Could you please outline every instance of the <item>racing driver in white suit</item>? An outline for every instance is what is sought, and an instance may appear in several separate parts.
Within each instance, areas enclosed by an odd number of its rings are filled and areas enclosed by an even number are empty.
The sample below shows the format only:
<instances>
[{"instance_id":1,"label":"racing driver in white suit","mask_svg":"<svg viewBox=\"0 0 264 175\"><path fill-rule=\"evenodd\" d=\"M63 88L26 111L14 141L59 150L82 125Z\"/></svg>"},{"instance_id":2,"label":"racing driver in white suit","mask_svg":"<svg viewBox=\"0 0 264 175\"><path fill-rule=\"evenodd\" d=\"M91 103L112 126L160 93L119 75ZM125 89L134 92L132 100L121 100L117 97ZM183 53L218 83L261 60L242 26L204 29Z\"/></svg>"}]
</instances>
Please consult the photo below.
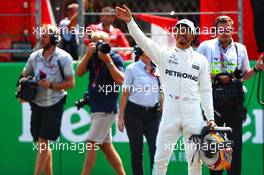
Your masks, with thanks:
<instances>
[{"instance_id":1,"label":"racing driver in white suit","mask_svg":"<svg viewBox=\"0 0 264 175\"><path fill-rule=\"evenodd\" d=\"M179 20L176 25L176 33L175 37L176 41L176 48L162 48L155 43L142 32L134 21L130 10L124 4L123 7L116 7L116 16L120 19L127 23L127 25L129 32L136 42L139 47L159 66L161 83L164 91L164 104L162 117L158 133L156 146L155 160L153 174L158 175L165 175L167 170L167 166L170 159L176 143L181 133L183 134L183 140L185 145L186 157L188 164L188 175L201 175L201 163L199 158L199 154L194 154L197 148L192 146L193 142L189 142L190 136L194 134L200 134L201 130L204 125L200 104L201 104L208 122L208 126L215 126L214 117L212 94L211 82L209 69L209 65L206 58L195 51L194 51L190 45L194 37L194 24L187 19Z\"/></svg>"}]
</instances>

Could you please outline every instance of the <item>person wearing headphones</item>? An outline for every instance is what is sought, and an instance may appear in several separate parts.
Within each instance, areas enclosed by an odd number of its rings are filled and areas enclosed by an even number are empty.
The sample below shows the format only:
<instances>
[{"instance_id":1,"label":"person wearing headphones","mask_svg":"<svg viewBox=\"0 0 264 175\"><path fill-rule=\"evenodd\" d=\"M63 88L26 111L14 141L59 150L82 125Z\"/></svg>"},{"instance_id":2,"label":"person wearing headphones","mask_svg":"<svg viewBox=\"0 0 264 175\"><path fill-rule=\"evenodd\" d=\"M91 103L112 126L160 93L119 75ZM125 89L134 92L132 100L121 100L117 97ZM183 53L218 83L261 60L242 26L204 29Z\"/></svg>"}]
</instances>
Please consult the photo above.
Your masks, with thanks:
<instances>
[{"instance_id":1,"label":"person wearing headphones","mask_svg":"<svg viewBox=\"0 0 264 175\"><path fill-rule=\"evenodd\" d=\"M155 144L161 117L161 112L162 96L160 90L160 82L157 73L158 72L156 66L144 52L140 48L136 46L135 51L136 59L137 61L129 65L126 70L125 75L122 96L121 95L120 109L118 117L118 127L121 132L123 132L125 126L129 140L131 153L132 170L134 175L144 175L143 164L143 136L145 136L149 147L150 161L151 169L152 171L154 160L154 156L156 148Z\"/></svg>"},{"instance_id":2,"label":"person wearing headphones","mask_svg":"<svg viewBox=\"0 0 264 175\"><path fill-rule=\"evenodd\" d=\"M215 111L219 113L220 117L215 117L216 123L217 125L222 126L225 124L233 129L233 132L228 134L228 138L234 141L234 145L232 159L231 168L227 172L228 175L241 175L242 136L242 130L243 120L245 120L247 115L246 110L243 105L244 99L243 82L249 79L257 72L264 69L263 63L260 59L253 68L250 68L248 56L246 48L244 45L233 41L232 35L234 28L234 22L229 16L219 16L215 21L215 23L217 38L202 42L197 51L207 58L210 66L211 76L213 84L213 91L214 97L213 102ZM222 174L222 171L215 171L211 170L210 175L218 175Z\"/></svg>"},{"instance_id":3,"label":"person wearing headphones","mask_svg":"<svg viewBox=\"0 0 264 175\"><path fill-rule=\"evenodd\" d=\"M20 79L30 76L34 76L34 79L38 84L36 96L30 103L32 113L31 114L30 130L34 142L37 142L38 149L35 168L34 175L40 175L43 170L45 174L52 174L52 153L49 147L49 141L56 141L60 134L60 130L63 111L63 107L65 100L65 90L74 87L75 83L73 65L72 61L73 59L70 54L55 46L59 41L59 32L56 26L48 25L43 25L40 31L40 43L41 49L36 51L31 54L24 68ZM20 102L24 102L22 98Z\"/></svg>"}]
</instances>

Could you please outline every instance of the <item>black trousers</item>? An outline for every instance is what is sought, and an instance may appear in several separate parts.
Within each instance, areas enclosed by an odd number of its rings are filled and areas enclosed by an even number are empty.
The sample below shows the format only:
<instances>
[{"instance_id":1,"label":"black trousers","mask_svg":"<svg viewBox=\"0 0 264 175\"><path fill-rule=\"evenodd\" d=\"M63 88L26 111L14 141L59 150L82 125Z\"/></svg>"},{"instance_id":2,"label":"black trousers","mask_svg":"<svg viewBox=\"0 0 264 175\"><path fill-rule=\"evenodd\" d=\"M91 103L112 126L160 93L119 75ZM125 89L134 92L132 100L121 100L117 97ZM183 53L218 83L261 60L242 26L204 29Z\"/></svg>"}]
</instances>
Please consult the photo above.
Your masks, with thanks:
<instances>
[{"instance_id":1,"label":"black trousers","mask_svg":"<svg viewBox=\"0 0 264 175\"><path fill-rule=\"evenodd\" d=\"M242 153L242 130L243 118L244 120L246 116L245 108L244 108L242 103L238 103L231 106L217 107L215 107L215 110L221 114L221 117L215 117L216 124L219 126L223 126L224 123L226 123L226 126L231 127L233 131L232 133L228 133L227 137L228 137L229 140L233 140L234 142L233 152L231 166L230 170L226 171L228 175L241 175L241 171ZM213 175L222 175L223 171L214 171L210 170L210 174Z\"/></svg>"},{"instance_id":2,"label":"black trousers","mask_svg":"<svg viewBox=\"0 0 264 175\"><path fill-rule=\"evenodd\" d=\"M159 110L158 112L156 108L151 109L147 109L145 108L130 102L128 102L125 111L124 117L124 121L127 132L128 137L131 151L131 157L133 174L136 175L142 175L144 174L143 165L143 135L145 136L148 144L150 157L150 163L151 171L153 168L154 158L156 147L156 139L158 131L160 121L161 117L161 113Z\"/></svg>"},{"instance_id":3,"label":"black trousers","mask_svg":"<svg viewBox=\"0 0 264 175\"><path fill-rule=\"evenodd\" d=\"M42 138L54 141L60 136L61 120L62 120L63 112L64 99L63 99L51 106L46 107L38 106L37 104L33 103L30 104L32 113L31 116L30 129L32 137L34 142L38 141L38 138Z\"/></svg>"}]
</instances>

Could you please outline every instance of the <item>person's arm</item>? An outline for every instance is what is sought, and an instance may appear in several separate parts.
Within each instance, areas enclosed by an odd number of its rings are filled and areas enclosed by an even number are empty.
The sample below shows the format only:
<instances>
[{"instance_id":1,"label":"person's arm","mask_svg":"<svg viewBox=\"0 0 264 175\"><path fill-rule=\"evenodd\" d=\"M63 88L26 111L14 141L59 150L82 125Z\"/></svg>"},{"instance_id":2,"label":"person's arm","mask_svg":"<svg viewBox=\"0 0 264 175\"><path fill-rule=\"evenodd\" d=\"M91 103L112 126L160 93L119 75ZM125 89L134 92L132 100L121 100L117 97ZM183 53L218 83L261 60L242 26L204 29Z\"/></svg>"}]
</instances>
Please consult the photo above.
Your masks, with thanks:
<instances>
[{"instance_id":1,"label":"person's arm","mask_svg":"<svg viewBox=\"0 0 264 175\"><path fill-rule=\"evenodd\" d=\"M161 47L157 45L154 41L147 37L145 35L140 29L133 19L129 8L124 5L123 4L123 8L119 7L116 7L116 15L118 19L122 20L127 23L127 26L130 34L136 42L139 47L157 64L159 65L160 63L159 59L160 60L162 53Z\"/></svg>"},{"instance_id":2,"label":"person's arm","mask_svg":"<svg viewBox=\"0 0 264 175\"><path fill-rule=\"evenodd\" d=\"M75 81L74 76L70 77L69 77L66 79L67 80L61 83L52 83L52 85L51 89L56 90L61 90L65 89L64 90L72 88L75 86Z\"/></svg>"},{"instance_id":3,"label":"person's arm","mask_svg":"<svg viewBox=\"0 0 264 175\"><path fill-rule=\"evenodd\" d=\"M243 76L243 80L246 80L244 81L248 80L256 74L254 73L257 73L259 71L264 70L264 65L261 59L260 58L257 62L257 64L252 68L245 72Z\"/></svg>"},{"instance_id":4,"label":"person's arm","mask_svg":"<svg viewBox=\"0 0 264 175\"><path fill-rule=\"evenodd\" d=\"M250 69L244 73L243 78L244 81L248 80L252 77L254 76L255 72L253 69Z\"/></svg>"},{"instance_id":5,"label":"person's arm","mask_svg":"<svg viewBox=\"0 0 264 175\"><path fill-rule=\"evenodd\" d=\"M78 12L76 13L69 19L70 21L70 22L67 27L70 31L71 30L74 29L77 23L78 17Z\"/></svg>"},{"instance_id":6,"label":"person's arm","mask_svg":"<svg viewBox=\"0 0 264 175\"><path fill-rule=\"evenodd\" d=\"M36 58L36 53L32 53L28 59L26 64L24 68L23 69L22 74L21 72L22 77L32 76L34 75L34 71L33 64L35 63L33 63L35 56Z\"/></svg>"},{"instance_id":7,"label":"person's arm","mask_svg":"<svg viewBox=\"0 0 264 175\"><path fill-rule=\"evenodd\" d=\"M44 88L47 89L51 89L57 91L59 91L69 89L74 87L75 83L74 76L70 77L69 76L66 80L66 81L59 83L53 83L47 80L43 79L44 80L39 80L38 82L38 86L39 85Z\"/></svg>"},{"instance_id":8,"label":"person's arm","mask_svg":"<svg viewBox=\"0 0 264 175\"><path fill-rule=\"evenodd\" d=\"M120 101L120 107L118 117L118 127L121 132L125 131L124 130L124 122L123 117L124 119L124 113L127 103L128 96L130 95L131 88L133 84L133 79L132 68L132 64L131 64L126 68L125 75L123 89Z\"/></svg>"},{"instance_id":9,"label":"person's arm","mask_svg":"<svg viewBox=\"0 0 264 175\"><path fill-rule=\"evenodd\" d=\"M128 95L129 97L130 93L128 89L124 89L121 96L120 101L120 108L118 116L118 127L121 132L125 131L124 130L124 113L127 103Z\"/></svg>"},{"instance_id":10,"label":"person's arm","mask_svg":"<svg viewBox=\"0 0 264 175\"><path fill-rule=\"evenodd\" d=\"M214 113L213 102L212 91L212 87L210 75L209 66L208 62L204 56L203 59L201 66L198 88L200 95L201 103L203 111L204 110L206 118L208 122L208 125L215 125L214 120Z\"/></svg>"},{"instance_id":11,"label":"person's arm","mask_svg":"<svg viewBox=\"0 0 264 175\"><path fill-rule=\"evenodd\" d=\"M121 85L123 83L124 79L124 73L116 67L116 66L112 60L109 54L103 54L100 50L98 53L99 58L106 64L109 71L112 77L116 84Z\"/></svg>"},{"instance_id":12,"label":"person's arm","mask_svg":"<svg viewBox=\"0 0 264 175\"><path fill-rule=\"evenodd\" d=\"M79 62L77 66L76 75L78 76L82 76L88 71L87 69L87 65L92 56L96 49L96 47L94 43L90 43L87 47L87 51L86 52Z\"/></svg>"},{"instance_id":13,"label":"person's arm","mask_svg":"<svg viewBox=\"0 0 264 175\"><path fill-rule=\"evenodd\" d=\"M75 85L74 73L73 66L73 58L69 55L63 58L58 60L58 64L61 64L62 69L61 72L64 75L65 79L65 80L61 82L55 83L52 82L47 80L39 80L38 83L41 86L47 89L51 89L57 91L59 91L69 89L74 87Z\"/></svg>"},{"instance_id":14,"label":"person's arm","mask_svg":"<svg viewBox=\"0 0 264 175\"><path fill-rule=\"evenodd\" d=\"M163 92L160 92L160 110L163 110L164 99L164 95Z\"/></svg>"}]
</instances>

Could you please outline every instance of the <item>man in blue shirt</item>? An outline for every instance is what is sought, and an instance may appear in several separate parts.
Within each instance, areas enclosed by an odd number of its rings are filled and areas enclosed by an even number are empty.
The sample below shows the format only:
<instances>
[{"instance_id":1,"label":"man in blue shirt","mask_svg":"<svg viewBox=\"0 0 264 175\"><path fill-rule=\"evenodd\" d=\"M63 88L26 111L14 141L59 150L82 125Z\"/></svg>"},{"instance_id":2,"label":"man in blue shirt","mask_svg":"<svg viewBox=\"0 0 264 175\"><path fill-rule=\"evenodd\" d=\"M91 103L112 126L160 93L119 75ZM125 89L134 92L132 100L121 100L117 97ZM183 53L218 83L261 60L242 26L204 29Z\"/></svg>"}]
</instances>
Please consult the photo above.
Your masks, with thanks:
<instances>
[{"instance_id":1,"label":"man in blue shirt","mask_svg":"<svg viewBox=\"0 0 264 175\"><path fill-rule=\"evenodd\" d=\"M105 54L98 47L99 42L109 42L109 36L106 32L99 31L92 34L91 37L92 43L89 44L87 51L83 57L78 64L76 72L77 76L82 76L88 71L90 72L89 83L88 87L89 93L89 104L91 108L91 125L88 136L87 143L91 149L87 150L86 158L83 167L82 174L90 174L95 162L96 158L96 152L100 146L107 159L113 167L117 175L118 174L125 174L121 159L112 144L111 129L112 123L114 122L115 116L117 112L117 107L118 89L114 89L123 83L124 75L124 68L121 56L113 52Z\"/></svg>"}]
</instances>

